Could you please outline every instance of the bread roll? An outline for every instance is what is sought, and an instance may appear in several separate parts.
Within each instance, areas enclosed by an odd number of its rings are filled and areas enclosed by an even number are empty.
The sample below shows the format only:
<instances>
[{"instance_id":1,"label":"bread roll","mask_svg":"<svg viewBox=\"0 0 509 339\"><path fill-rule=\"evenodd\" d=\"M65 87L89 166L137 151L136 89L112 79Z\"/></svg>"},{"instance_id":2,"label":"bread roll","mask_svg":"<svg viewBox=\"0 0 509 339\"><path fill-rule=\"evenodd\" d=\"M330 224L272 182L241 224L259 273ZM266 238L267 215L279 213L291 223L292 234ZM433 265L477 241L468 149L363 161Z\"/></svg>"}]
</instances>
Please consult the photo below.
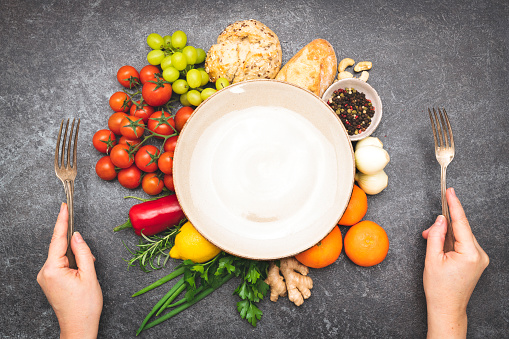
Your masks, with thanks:
<instances>
[{"instance_id":1,"label":"bread roll","mask_svg":"<svg viewBox=\"0 0 509 339\"><path fill-rule=\"evenodd\" d=\"M325 91L333 82L337 72L337 60L334 49L330 43L323 39L316 39L305 46L284 65L277 75L276 79L288 82L309 90L318 96L321 97Z\"/></svg>"},{"instance_id":2,"label":"bread roll","mask_svg":"<svg viewBox=\"0 0 509 339\"><path fill-rule=\"evenodd\" d=\"M262 78L273 79L280 69L282 61L282 52L279 40L275 33L262 23L252 19L250 20L239 21L230 25L218 36L217 43L209 49L205 62L205 71L209 73L210 81L216 81L220 76L228 79L231 83L235 83L246 80Z\"/></svg>"}]
</instances>

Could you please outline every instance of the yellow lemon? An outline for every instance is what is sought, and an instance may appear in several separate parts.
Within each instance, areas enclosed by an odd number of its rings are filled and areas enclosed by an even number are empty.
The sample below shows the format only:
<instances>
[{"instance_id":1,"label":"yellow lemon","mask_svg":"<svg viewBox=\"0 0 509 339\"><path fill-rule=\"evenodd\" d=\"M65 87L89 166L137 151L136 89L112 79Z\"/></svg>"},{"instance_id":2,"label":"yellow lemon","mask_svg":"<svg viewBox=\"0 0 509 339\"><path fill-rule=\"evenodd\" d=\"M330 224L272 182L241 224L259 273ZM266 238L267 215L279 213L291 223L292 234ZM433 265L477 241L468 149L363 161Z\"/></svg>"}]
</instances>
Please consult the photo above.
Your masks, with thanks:
<instances>
[{"instance_id":1,"label":"yellow lemon","mask_svg":"<svg viewBox=\"0 0 509 339\"><path fill-rule=\"evenodd\" d=\"M169 252L170 257L177 259L190 260L196 263L203 263L213 258L222 251L206 239L198 232L190 222L186 222L181 228L175 239L175 244Z\"/></svg>"}]
</instances>

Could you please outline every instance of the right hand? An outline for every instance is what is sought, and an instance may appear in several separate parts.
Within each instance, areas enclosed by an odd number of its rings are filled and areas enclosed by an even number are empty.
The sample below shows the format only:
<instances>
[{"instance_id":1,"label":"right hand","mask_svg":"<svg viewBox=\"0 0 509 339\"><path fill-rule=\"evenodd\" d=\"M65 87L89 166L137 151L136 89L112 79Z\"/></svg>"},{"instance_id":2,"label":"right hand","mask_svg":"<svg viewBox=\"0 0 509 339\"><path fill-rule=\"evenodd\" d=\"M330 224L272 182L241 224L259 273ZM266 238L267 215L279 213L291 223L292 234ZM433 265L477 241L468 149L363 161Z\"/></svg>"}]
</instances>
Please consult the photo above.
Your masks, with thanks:
<instances>
[{"instance_id":1,"label":"right hand","mask_svg":"<svg viewBox=\"0 0 509 339\"><path fill-rule=\"evenodd\" d=\"M447 227L446 219L443 215L438 216L434 224L422 234L427 241L427 247L423 280L426 297L428 318L428 338L466 338L467 323L466 308L471 295L482 273L489 263L488 256L478 243L471 230L470 226L460 202L455 194L454 189L450 188L445 192L450 212L452 226L455 238L454 251L444 253L443 249Z\"/></svg>"},{"instance_id":2,"label":"right hand","mask_svg":"<svg viewBox=\"0 0 509 339\"><path fill-rule=\"evenodd\" d=\"M61 338L97 338L99 320L103 304L103 295L96 274L94 263L95 259L86 243L78 232L74 233L71 239L71 248L75 256L78 269L69 269L69 262L66 256L67 244L68 210L66 204L62 204L55 227L46 262L37 276L37 280L45 294L55 313L59 322L61 333Z\"/></svg>"}]
</instances>

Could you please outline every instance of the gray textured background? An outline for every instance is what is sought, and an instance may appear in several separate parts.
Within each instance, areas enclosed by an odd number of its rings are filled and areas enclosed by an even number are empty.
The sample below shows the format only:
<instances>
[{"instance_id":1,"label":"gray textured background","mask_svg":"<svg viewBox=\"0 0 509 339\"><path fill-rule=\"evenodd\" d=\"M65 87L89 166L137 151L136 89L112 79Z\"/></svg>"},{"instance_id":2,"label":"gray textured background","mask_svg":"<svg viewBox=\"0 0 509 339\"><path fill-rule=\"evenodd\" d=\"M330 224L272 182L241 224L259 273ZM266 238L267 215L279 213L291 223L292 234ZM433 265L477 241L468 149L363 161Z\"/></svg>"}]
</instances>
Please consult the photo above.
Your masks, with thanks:
<instances>
[{"instance_id":1,"label":"gray textured background","mask_svg":"<svg viewBox=\"0 0 509 339\"><path fill-rule=\"evenodd\" d=\"M137 242L132 231L114 235L111 229L124 221L133 202L121 199L130 192L115 182L103 182L95 175L94 166L100 156L90 143L94 132L107 126L109 96L121 88L114 77L118 68L127 63L139 69L146 64L146 36L153 31L164 35L182 28L188 35L188 43L207 50L227 24L241 19L258 19L276 32L282 44L284 62L311 40L320 37L332 42L339 60L346 57L373 62L369 83L376 88L384 104L384 117L376 133L393 158L387 169L390 185L382 194L370 197L367 218L384 226L392 243L385 262L373 268L356 267L343 253L334 265L310 273L314 281L313 296L298 309L286 299L273 303L267 300L260 303L264 315L257 328L240 319L235 308L237 297L231 295L238 281L231 282L176 318L143 333L141 337L267 337L278 338L305 337L379 337L412 338L426 336L425 300L421 282L426 244L420 234L440 212L439 191L439 167L434 158L431 134L426 108L433 105L447 107L454 128L457 154L449 169L449 184L457 189L477 238L492 260L481 278L469 304L469 338L497 338L509 336L508 207L507 183L509 166L507 130L509 7L507 1L371 1L361 2L183 1L23 1L5 0L0 3L0 124L1 128L0 151L0 338L57 338L59 325L35 278L45 259L60 202L66 200L61 182L54 176L52 160L60 119L79 116L82 120L79 142L79 171L76 183L76 228L84 235L97 259L96 266L104 294L104 308L100 325L100 338L132 338L138 325L161 295L159 291L133 300L129 295L165 274L161 271L149 274L127 267L122 258L128 256L120 241Z\"/></svg>"}]
</instances>

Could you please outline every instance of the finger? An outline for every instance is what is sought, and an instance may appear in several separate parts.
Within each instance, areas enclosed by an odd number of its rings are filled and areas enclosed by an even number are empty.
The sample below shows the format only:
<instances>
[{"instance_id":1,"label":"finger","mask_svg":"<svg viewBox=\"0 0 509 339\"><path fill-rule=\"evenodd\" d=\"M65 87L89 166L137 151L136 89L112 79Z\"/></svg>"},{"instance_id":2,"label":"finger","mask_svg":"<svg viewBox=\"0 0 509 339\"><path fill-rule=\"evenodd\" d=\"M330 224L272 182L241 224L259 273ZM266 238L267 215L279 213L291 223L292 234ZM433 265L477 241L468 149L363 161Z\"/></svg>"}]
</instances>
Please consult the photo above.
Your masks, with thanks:
<instances>
[{"instance_id":1,"label":"finger","mask_svg":"<svg viewBox=\"0 0 509 339\"><path fill-rule=\"evenodd\" d=\"M422 232L422 235L424 239L427 239L428 237L429 232L431 228L431 225L430 227Z\"/></svg>"},{"instance_id":2,"label":"finger","mask_svg":"<svg viewBox=\"0 0 509 339\"><path fill-rule=\"evenodd\" d=\"M472 232L467 218L460 202L455 193L454 188L448 188L446 194L447 202L448 202L452 226L455 238L456 241L465 244L473 244Z\"/></svg>"},{"instance_id":3,"label":"finger","mask_svg":"<svg viewBox=\"0 0 509 339\"><path fill-rule=\"evenodd\" d=\"M91 274L95 275L94 256L93 256L89 247L84 240L79 232L74 232L73 236L71 240L71 248L75 256L77 266L79 270L84 272L88 274Z\"/></svg>"},{"instance_id":4,"label":"finger","mask_svg":"<svg viewBox=\"0 0 509 339\"><path fill-rule=\"evenodd\" d=\"M447 230L445 217L443 215L439 215L436 220L434 224L430 227L427 233L427 247L426 256L434 256L444 254L443 250L445 238L446 230Z\"/></svg>"},{"instance_id":5,"label":"finger","mask_svg":"<svg viewBox=\"0 0 509 339\"><path fill-rule=\"evenodd\" d=\"M68 217L68 213L67 204L63 203L62 202L61 207L54 229L51 242L49 246L48 259L57 259L65 256L67 248L67 239Z\"/></svg>"}]
</instances>

